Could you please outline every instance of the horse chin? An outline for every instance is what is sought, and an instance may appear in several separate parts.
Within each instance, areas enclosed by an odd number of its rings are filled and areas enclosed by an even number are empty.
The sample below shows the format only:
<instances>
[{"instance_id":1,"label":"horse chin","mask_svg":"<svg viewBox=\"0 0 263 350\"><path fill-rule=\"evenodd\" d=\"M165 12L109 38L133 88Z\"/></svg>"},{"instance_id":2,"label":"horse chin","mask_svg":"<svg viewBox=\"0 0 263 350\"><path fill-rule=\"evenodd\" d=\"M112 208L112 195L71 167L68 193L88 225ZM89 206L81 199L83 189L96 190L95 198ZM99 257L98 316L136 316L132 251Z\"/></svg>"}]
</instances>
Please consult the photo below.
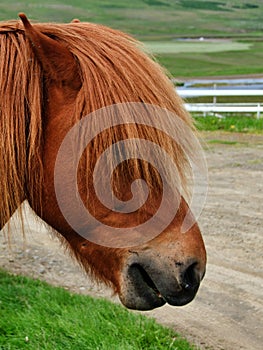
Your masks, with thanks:
<instances>
[{"instance_id":1,"label":"horse chin","mask_svg":"<svg viewBox=\"0 0 263 350\"><path fill-rule=\"evenodd\" d=\"M166 302L161 298L160 297L149 294L150 295L137 296L133 297L129 296L129 298L125 299L120 298L121 301L124 306L129 309L143 311L147 311L163 306Z\"/></svg>"},{"instance_id":2,"label":"horse chin","mask_svg":"<svg viewBox=\"0 0 263 350\"><path fill-rule=\"evenodd\" d=\"M162 279L162 274L159 272L153 275L151 273L147 273L145 269L139 264L136 263L129 266L123 278L123 284L119 296L120 300L124 306L130 309L145 311L160 307L167 303L173 306L182 306L187 304L193 300L197 292L199 286L199 282L190 288L183 288L177 284L177 288L163 288L164 282Z\"/></svg>"}]
</instances>

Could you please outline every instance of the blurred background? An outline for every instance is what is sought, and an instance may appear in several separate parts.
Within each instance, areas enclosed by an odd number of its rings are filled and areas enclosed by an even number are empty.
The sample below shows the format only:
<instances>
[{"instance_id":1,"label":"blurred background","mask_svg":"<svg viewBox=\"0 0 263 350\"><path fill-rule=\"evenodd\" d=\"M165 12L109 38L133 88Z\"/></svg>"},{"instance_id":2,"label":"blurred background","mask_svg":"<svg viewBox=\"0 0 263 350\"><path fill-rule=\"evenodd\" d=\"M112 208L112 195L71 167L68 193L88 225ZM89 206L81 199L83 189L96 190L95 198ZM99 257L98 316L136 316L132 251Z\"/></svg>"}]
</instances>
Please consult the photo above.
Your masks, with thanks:
<instances>
[{"instance_id":1,"label":"blurred background","mask_svg":"<svg viewBox=\"0 0 263 350\"><path fill-rule=\"evenodd\" d=\"M262 116L263 106L263 72L262 68L263 56L263 23L262 19L263 7L263 0L209 0L135 0L131 1L121 0L86 0L45 0L18 1L0 0L0 20L16 19L19 12L24 12L32 21L47 22L69 22L76 17L80 20L103 24L128 33L144 43L146 50L153 54L156 60L166 68L178 91L188 103L187 107L192 113L200 130L219 130L246 132L261 132L263 128L263 119L258 117ZM243 93L216 93L214 97L206 91L200 93L201 89L244 89ZM179 89L199 89L193 95ZM219 116L228 116L228 118L215 118L216 113ZM248 89L258 91L246 93ZM215 102L222 104L214 106ZM198 118L204 115L208 118Z\"/></svg>"},{"instance_id":2,"label":"blurred background","mask_svg":"<svg viewBox=\"0 0 263 350\"><path fill-rule=\"evenodd\" d=\"M157 58L169 71L175 78L181 79L197 77L262 74L263 48L263 23L262 19L263 7L263 0L233 0L229 1L219 0L196 0L135 0L131 1L121 0L85 0L42 0L16 1L0 0L0 20L16 19L18 12L24 11L30 19L42 22L52 21L61 22L68 22L75 18L86 21L104 24L129 33L145 43L148 48L155 54Z\"/></svg>"}]
</instances>

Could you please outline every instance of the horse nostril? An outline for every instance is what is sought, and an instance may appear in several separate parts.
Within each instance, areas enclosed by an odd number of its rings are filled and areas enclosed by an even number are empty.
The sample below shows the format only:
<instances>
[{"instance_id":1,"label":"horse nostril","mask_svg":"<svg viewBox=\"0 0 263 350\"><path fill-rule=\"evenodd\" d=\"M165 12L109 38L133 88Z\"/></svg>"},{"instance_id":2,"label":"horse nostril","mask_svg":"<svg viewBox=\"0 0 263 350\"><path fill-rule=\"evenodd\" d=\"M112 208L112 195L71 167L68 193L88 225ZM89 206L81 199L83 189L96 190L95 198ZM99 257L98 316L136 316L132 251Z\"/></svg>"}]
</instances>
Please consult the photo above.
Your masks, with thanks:
<instances>
[{"instance_id":1,"label":"horse nostril","mask_svg":"<svg viewBox=\"0 0 263 350\"><path fill-rule=\"evenodd\" d=\"M184 289L187 290L193 289L199 286L199 280L197 272L197 267L198 263L196 262L195 262L190 265L187 268L182 274L182 280L181 284Z\"/></svg>"}]
</instances>

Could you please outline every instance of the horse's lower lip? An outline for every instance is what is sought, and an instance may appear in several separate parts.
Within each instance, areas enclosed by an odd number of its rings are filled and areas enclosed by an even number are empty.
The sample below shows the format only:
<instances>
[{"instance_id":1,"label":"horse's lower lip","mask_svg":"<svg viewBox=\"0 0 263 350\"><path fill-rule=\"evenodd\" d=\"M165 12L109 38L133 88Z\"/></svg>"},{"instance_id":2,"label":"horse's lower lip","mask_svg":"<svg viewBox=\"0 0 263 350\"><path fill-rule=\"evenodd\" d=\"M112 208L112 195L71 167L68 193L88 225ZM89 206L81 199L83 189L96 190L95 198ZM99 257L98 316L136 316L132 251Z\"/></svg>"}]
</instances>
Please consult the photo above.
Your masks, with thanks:
<instances>
[{"instance_id":1,"label":"horse's lower lip","mask_svg":"<svg viewBox=\"0 0 263 350\"><path fill-rule=\"evenodd\" d=\"M166 295L164 299L169 305L176 306L182 306L187 304L193 300L195 296L198 289L198 287L194 288L191 291L187 292L180 292L174 295Z\"/></svg>"}]
</instances>

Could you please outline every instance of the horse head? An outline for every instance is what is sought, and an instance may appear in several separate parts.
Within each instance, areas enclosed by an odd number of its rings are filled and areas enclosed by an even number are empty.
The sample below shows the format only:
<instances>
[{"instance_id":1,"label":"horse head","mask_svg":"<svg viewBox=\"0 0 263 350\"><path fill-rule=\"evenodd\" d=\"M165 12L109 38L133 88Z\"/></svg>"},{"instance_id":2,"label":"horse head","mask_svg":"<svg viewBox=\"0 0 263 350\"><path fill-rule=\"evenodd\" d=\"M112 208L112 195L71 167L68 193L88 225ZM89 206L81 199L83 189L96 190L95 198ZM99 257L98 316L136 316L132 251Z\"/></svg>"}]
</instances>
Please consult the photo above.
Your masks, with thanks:
<instances>
[{"instance_id":1,"label":"horse head","mask_svg":"<svg viewBox=\"0 0 263 350\"><path fill-rule=\"evenodd\" d=\"M36 61L40 68L43 89L42 102L42 132L40 156L34 165L43 169L42 182L32 189L29 178L27 185L27 198L35 212L59 234L88 273L112 287L126 307L141 310L149 310L167 303L178 306L186 304L194 298L205 272L206 254L200 230L181 191L176 188L178 177L184 183L187 177L185 165L187 160L180 145L170 137L166 142L167 134L156 126L130 119L121 121L101 130L81 151L73 149L72 155L79 154L75 162L67 154L62 166L65 174L56 181L56 168L62 146L73 128L78 125L74 140L83 138L90 129L79 132L85 128L86 116L113 105L138 103L143 105L140 114L140 118L147 105L162 107L167 114L173 113L191 130L191 121L172 85L159 65L146 55L134 40L122 33L102 26L76 22L66 25L30 24L25 15L19 14L23 24L26 40L30 43L29 59ZM117 200L116 207L110 209L98 200L98 194L93 182L97 159L114 143L129 139L133 140L129 147L121 143L115 151L120 159L116 169L112 169L112 173L97 173L102 188L108 176ZM143 146L157 165L152 167L146 159L126 159L127 147L141 148L136 143L138 139L147 139L159 146L156 155L154 149L148 150L149 144ZM143 198L141 207L121 212L122 203L130 203L134 193L131 184L141 178L148 187L147 192L142 182L138 187ZM161 147L173 158L178 170L176 176L161 158ZM93 222L79 216L79 206L74 202L77 195L85 208L97 219ZM162 215L144 230L139 230L158 210L162 203L165 209ZM120 242L112 239L112 228L117 228L119 233L127 231ZM155 168L159 165L164 167L166 174L162 179ZM182 228L188 216L192 221L185 232ZM177 136L182 139L188 139L180 127ZM96 120L101 122L101 117L90 117L87 121ZM42 202L36 204L37 193ZM129 119L135 114L133 109L130 114ZM168 191L163 191L167 181ZM145 113L149 118L149 108ZM165 192L168 196L162 201ZM165 223L167 214L169 221ZM72 188L77 191L76 196ZM107 196L107 189L103 193Z\"/></svg>"}]
</instances>

